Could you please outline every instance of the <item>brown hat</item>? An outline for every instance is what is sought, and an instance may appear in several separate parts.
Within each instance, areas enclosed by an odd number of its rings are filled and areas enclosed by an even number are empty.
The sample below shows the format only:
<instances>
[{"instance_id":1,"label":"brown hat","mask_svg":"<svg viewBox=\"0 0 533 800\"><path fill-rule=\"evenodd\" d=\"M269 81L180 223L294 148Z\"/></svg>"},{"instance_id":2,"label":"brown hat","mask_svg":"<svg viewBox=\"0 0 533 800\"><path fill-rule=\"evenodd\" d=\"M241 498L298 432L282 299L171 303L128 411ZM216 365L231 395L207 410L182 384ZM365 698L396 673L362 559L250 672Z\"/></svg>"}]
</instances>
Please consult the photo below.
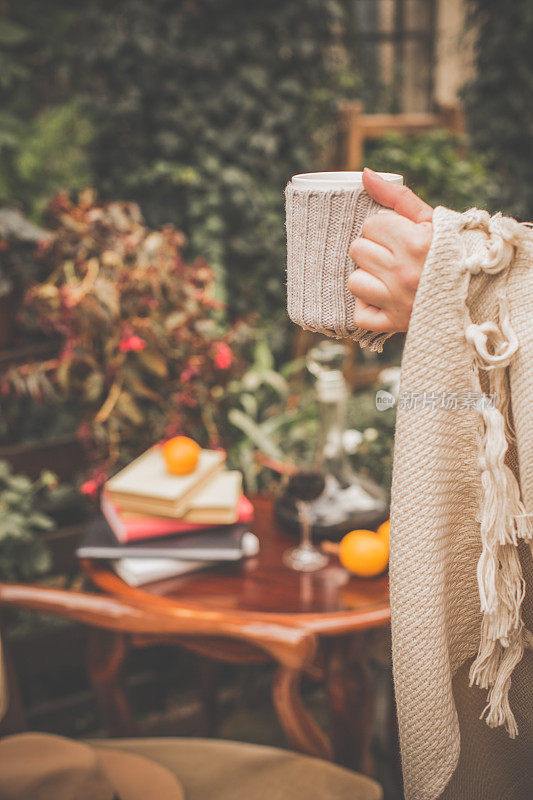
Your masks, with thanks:
<instances>
[{"instance_id":1,"label":"brown hat","mask_svg":"<svg viewBox=\"0 0 533 800\"><path fill-rule=\"evenodd\" d=\"M160 800L184 800L184 791L176 778L169 770L154 762L141 756L106 747L91 746L59 736L35 733L10 736L0 741L0 799L5 800L146 800L151 797Z\"/></svg>"}]
</instances>

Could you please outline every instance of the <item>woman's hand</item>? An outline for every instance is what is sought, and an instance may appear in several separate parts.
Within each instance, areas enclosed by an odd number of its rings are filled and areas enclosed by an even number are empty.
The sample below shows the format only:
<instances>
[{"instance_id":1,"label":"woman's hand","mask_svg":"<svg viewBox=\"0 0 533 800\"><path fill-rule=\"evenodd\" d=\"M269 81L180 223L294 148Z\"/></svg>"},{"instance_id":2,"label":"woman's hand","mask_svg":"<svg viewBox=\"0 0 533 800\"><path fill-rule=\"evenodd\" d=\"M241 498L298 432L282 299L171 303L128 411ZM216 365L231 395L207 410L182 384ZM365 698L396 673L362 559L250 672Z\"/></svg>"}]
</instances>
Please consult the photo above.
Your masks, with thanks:
<instances>
[{"instance_id":1,"label":"woman's hand","mask_svg":"<svg viewBox=\"0 0 533 800\"><path fill-rule=\"evenodd\" d=\"M406 187L389 183L372 170L365 168L363 175L363 186L373 199L392 210L382 210L365 220L361 237L355 240L350 247L350 255L357 267L348 280L348 289L356 298L354 320L357 327L376 332L395 332L407 330L419 279L432 241L432 219L433 209Z\"/></svg>"}]
</instances>

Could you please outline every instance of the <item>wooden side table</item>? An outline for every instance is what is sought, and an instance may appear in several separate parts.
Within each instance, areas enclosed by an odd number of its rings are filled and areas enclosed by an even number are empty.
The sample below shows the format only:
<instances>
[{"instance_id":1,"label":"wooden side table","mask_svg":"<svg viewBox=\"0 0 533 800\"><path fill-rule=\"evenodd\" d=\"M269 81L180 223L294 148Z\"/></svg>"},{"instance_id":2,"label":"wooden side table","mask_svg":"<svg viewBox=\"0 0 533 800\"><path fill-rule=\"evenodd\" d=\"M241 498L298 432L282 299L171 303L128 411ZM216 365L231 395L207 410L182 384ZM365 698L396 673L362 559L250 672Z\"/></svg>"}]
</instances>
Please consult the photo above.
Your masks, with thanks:
<instances>
[{"instance_id":1,"label":"wooden side table","mask_svg":"<svg viewBox=\"0 0 533 800\"><path fill-rule=\"evenodd\" d=\"M131 734L133 722L118 679L128 645L141 646L157 642L174 642L212 660L240 663L274 660L278 665L272 691L274 706L290 745L301 752L330 759L363 771L369 771L372 705L372 691L361 632L388 625L390 618L388 576L366 581L350 577L334 558L322 571L309 574L294 572L283 565L281 556L285 549L294 545L294 540L274 523L272 499L260 496L254 498L255 520L253 528L261 543L260 555L236 565L218 567L138 588L130 587L102 562L87 560L81 562L85 574L106 594L125 600L152 618L190 620L191 635L131 634L127 637L107 631L94 631L89 666L90 674L99 694L110 732L119 735ZM300 694L300 680L305 673L325 682L332 722L330 735L326 735L303 705ZM303 647L301 635L306 634Z\"/></svg>"}]
</instances>

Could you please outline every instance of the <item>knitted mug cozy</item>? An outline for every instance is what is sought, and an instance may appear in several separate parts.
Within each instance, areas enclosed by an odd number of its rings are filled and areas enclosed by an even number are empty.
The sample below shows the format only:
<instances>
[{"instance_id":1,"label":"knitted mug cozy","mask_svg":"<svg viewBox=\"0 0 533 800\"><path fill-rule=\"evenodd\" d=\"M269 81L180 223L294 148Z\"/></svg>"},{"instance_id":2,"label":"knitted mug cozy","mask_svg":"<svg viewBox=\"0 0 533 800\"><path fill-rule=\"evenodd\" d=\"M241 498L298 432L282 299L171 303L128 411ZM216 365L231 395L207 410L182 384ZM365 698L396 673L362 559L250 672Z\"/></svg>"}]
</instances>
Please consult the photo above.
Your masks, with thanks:
<instances>
[{"instance_id":1,"label":"knitted mug cozy","mask_svg":"<svg viewBox=\"0 0 533 800\"><path fill-rule=\"evenodd\" d=\"M319 190L299 188L289 183L285 189L286 207L287 254L287 302L289 318L302 328L336 338L351 339L359 342L361 346L381 352L384 342L390 335L370 332L357 327L354 322L355 297L347 290L347 281L355 266L348 253L351 242L360 235L365 219L382 207L371 198L363 188Z\"/></svg>"}]
</instances>

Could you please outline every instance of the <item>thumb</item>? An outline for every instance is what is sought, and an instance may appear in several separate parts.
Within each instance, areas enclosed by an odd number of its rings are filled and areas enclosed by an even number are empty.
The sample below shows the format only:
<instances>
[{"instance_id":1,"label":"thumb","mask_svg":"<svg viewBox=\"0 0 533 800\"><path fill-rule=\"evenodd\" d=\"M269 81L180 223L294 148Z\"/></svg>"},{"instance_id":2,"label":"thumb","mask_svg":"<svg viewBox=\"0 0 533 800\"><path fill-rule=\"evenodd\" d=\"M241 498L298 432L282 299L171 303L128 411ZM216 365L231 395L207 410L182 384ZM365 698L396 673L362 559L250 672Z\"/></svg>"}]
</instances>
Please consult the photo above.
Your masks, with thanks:
<instances>
[{"instance_id":1,"label":"thumb","mask_svg":"<svg viewBox=\"0 0 533 800\"><path fill-rule=\"evenodd\" d=\"M394 184L384 179L380 175L365 166L363 173L363 184L366 191L374 200L382 205L392 209L404 217L416 223L432 221L433 208L423 201L406 186Z\"/></svg>"}]
</instances>

